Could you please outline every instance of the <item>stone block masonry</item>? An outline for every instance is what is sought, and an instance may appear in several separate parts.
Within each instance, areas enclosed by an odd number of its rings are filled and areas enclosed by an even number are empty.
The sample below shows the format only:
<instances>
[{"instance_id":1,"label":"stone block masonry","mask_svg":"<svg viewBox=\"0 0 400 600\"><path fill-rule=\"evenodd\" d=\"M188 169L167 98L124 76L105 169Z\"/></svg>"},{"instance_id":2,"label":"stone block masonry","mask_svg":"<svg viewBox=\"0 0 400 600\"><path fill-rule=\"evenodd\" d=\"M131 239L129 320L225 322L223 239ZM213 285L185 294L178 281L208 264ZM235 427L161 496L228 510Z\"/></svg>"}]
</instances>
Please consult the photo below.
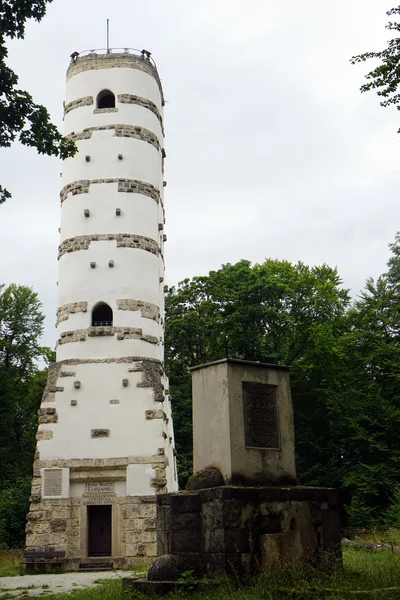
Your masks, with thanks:
<instances>
[{"instance_id":1,"label":"stone block masonry","mask_svg":"<svg viewBox=\"0 0 400 600\"><path fill-rule=\"evenodd\" d=\"M163 135L165 135L162 117L156 105L151 101L141 97L135 95L129 94L118 94L118 102L123 103L134 104L146 108L155 114L160 124L162 131Z\"/></svg>"},{"instance_id":2,"label":"stone block masonry","mask_svg":"<svg viewBox=\"0 0 400 600\"><path fill-rule=\"evenodd\" d=\"M176 494L165 494L157 497L157 551L159 556L165 554L174 556L178 564L178 571L193 570L199 575L213 576L228 573L238 576L248 576L260 569L277 568L282 558L287 565L302 562L316 566L327 564L331 560L341 562L339 505L336 491L332 489L289 487L276 487L245 488L239 487L220 487Z\"/></svg>"},{"instance_id":3,"label":"stone block masonry","mask_svg":"<svg viewBox=\"0 0 400 600\"><path fill-rule=\"evenodd\" d=\"M127 468L131 465L148 465L154 472L154 476L150 478L150 484L159 494L165 490L165 470L169 462L162 449L152 456L132 456L103 459L64 459L40 460L40 454L36 452L34 463L34 475L26 528L27 540L27 548L25 554L25 565L43 561L43 555L52 554L69 569L76 569L83 555L79 531L87 526L86 505L111 504L115 521L113 527L118 525L120 536L120 554L112 559L116 567L146 564L156 556L156 532L155 525L156 509L156 496L117 496L114 487L114 481L125 481ZM65 469L69 469L71 482L85 483L86 489L81 498L56 498L48 499L42 496L43 483L42 478L43 469ZM108 430L93 430L92 437L103 437L109 434ZM68 546L68 560L65 555Z\"/></svg>"},{"instance_id":4,"label":"stone block masonry","mask_svg":"<svg viewBox=\"0 0 400 600\"><path fill-rule=\"evenodd\" d=\"M161 147L157 137L153 132L143 127L124 124L115 124L111 125L95 126L86 128L82 131L76 133L72 132L65 137L69 138L75 142L92 138L93 131L115 130L114 136L119 137L125 137L132 138L147 142L160 151Z\"/></svg>"},{"instance_id":5,"label":"stone block masonry","mask_svg":"<svg viewBox=\"0 0 400 600\"><path fill-rule=\"evenodd\" d=\"M63 203L67 198L68 194L76 195L85 193L89 193L90 185L108 183L118 183L118 192L133 193L141 194L151 198L158 203L160 202L160 192L156 187L149 183L133 179L113 178L108 178L106 179L82 180L75 181L63 187L60 193L61 202Z\"/></svg>"},{"instance_id":6,"label":"stone block masonry","mask_svg":"<svg viewBox=\"0 0 400 600\"><path fill-rule=\"evenodd\" d=\"M67 81L73 76L88 70L95 70L117 68L130 68L145 72L153 77L157 82L160 92L163 106L165 103L161 82L157 70L153 64L139 56L124 53L109 55L100 55L93 53L79 58L71 64L67 72Z\"/></svg>"},{"instance_id":7,"label":"stone block masonry","mask_svg":"<svg viewBox=\"0 0 400 600\"><path fill-rule=\"evenodd\" d=\"M74 314L77 313L82 312L86 313L88 309L88 304L85 300L80 302L77 302L65 304L57 309L57 321L56 323L57 327L60 322L68 320L70 314Z\"/></svg>"},{"instance_id":8,"label":"stone block masonry","mask_svg":"<svg viewBox=\"0 0 400 600\"><path fill-rule=\"evenodd\" d=\"M151 303L133 299L118 299L117 302L117 308L120 310L138 311L139 309L141 312L141 317L147 318L160 322L160 310L158 306Z\"/></svg>"},{"instance_id":9,"label":"stone block masonry","mask_svg":"<svg viewBox=\"0 0 400 600\"><path fill-rule=\"evenodd\" d=\"M146 420L161 419L165 420L163 421L168 421L166 413L162 410L146 410L145 415Z\"/></svg>"},{"instance_id":10,"label":"stone block masonry","mask_svg":"<svg viewBox=\"0 0 400 600\"><path fill-rule=\"evenodd\" d=\"M41 429L40 431L39 429L36 435L36 441L42 441L51 440L53 437L53 432L50 430Z\"/></svg>"},{"instance_id":11,"label":"stone block masonry","mask_svg":"<svg viewBox=\"0 0 400 600\"><path fill-rule=\"evenodd\" d=\"M93 112L95 114L114 113L118 112L118 108L114 107L110 107L112 108L94 109Z\"/></svg>"},{"instance_id":12,"label":"stone block masonry","mask_svg":"<svg viewBox=\"0 0 400 600\"><path fill-rule=\"evenodd\" d=\"M79 180L66 185L62 188L60 193L61 203L67 198L69 192L70 194L75 195L86 193L89 193L89 188L91 181L89 180Z\"/></svg>"},{"instance_id":13,"label":"stone block masonry","mask_svg":"<svg viewBox=\"0 0 400 600\"><path fill-rule=\"evenodd\" d=\"M92 242L105 241L116 241L117 248L121 247L144 250L158 256L162 256L161 253L160 248L154 240L143 236L132 234L123 233L117 234L109 233L111 234L94 234L77 236L73 238L69 238L65 240L60 244L58 258L59 259L65 254L76 251L87 250Z\"/></svg>"},{"instance_id":14,"label":"stone block masonry","mask_svg":"<svg viewBox=\"0 0 400 600\"><path fill-rule=\"evenodd\" d=\"M39 424L57 423L58 421L58 415L56 411L56 408L51 407L47 407L45 408L41 408L38 410Z\"/></svg>"},{"instance_id":15,"label":"stone block masonry","mask_svg":"<svg viewBox=\"0 0 400 600\"><path fill-rule=\"evenodd\" d=\"M65 105L64 110L64 116L70 112L71 111L80 107L89 106L94 104L94 100L93 96L86 96L72 101Z\"/></svg>"},{"instance_id":16,"label":"stone block masonry","mask_svg":"<svg viewBox=\"0 0 400 600\"><path fill-rule=\"evenodd\" d=\"M91 432L91 438L106 438L110 437L110 430L108 429L92 429Z\"/></svg>"},{"instance_id":17,"label":"stone block masonry","mask_svg":"<svg viewBox=\"0 0 400 600\"><path fill-rule=\"evenodd\" d=\"M159 338L147 334L143 334L142 328L106 326L98 326L94 327L89 327L85 329L80 329L62 332L56 345L61 345L69 343L80 342L86 341L87 337L100 337L117 335L117 340L138 339L153 344L159 345Z\"/></svg>"},{"instance_id":18,"label":"stone block masonry","mask_svg":"<svg viewBox=\"0 0 400 600\"><path fill-rule=\"evenodd\" d=\"M84 555L81 546L80 531L87 523L87 517L82 511L89 504L101 504L101 496L104 496L105 503L112 505L113 515L118 515L118 528L120 532L120 551L118 556L113 557L112 562L115 568L139 566L148 564L156 555L156 540L155 521L156 513L155 496L133 496L119 497L114 494L105 492L95 493L91 491L85 493L82 498L53 499L49 500L34 498L30 505L30 510L27 516L26 535L27 540L24 561L27 566L43 563L45 557L47 563L63 564L63 567L69 570L77 570Z\"/></svg>"},{"instance_id":19,"label":"stone block masonry","mask_svg":"<svg viewBox=\"0 0 400 600\"><path fill-rule=\"evenodd\" d=\"M62 367L62 363L55 363L50 366L47 380L45 388L43 394L42 398L42 402L55 402L55 393L64 391L64 386L57 386L58 381Z\"/></svg>"}]
</instances>

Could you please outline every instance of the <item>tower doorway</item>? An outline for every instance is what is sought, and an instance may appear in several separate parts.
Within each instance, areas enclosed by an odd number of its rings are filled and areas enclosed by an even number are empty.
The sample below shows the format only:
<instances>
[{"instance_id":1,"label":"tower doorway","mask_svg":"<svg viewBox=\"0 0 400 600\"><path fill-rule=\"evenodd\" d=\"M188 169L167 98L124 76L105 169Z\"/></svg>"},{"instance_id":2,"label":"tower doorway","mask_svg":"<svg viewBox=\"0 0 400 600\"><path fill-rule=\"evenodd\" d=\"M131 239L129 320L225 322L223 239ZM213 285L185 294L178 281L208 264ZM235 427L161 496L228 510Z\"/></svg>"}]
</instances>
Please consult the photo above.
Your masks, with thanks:
<instances>
[{"instance_id":1,"label":"tower doorway","mask_svg":"<svg viewBox=\"0 0 400 600\"><path fill-rule=\"evenodd\" d=\"M88 556L90 557L111 556L112 552L112 525L112 505L87 505L88 527Z\"/></svg>"}]
</instances>

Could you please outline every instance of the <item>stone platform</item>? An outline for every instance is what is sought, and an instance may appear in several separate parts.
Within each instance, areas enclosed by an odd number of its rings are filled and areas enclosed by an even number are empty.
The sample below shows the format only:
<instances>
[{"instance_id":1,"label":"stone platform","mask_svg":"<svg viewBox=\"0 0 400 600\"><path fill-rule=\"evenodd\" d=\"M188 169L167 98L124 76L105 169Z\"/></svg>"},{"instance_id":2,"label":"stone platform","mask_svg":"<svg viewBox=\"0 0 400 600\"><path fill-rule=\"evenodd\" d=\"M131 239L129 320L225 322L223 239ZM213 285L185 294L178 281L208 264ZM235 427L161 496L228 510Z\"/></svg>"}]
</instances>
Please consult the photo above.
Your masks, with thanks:
<instances>
[{"instance_id":1,"label":"stone platform","mask_svg":"<svg viewBox=\"0 0 400 600\"><path fill-rule=\"evenodd\" d=\"M136 585L132 579L128 587L152 594L161 584L153 579L161 579L171 585L183 571L192 570L197 577L211 577L227 573L239 578L254 574L259 570L271 570L283 565L305 563L321 568L341 561L340 526L337 490L297 486L289 487L249 487L223 486L200 490L157 495L157 550L159 557L152 565L147 582L143 580ZM162 566L157 575L157 562ZM155 573L152 581L151 572Z\"/></svg>"},{"instance_id":2,"label":"stone platform","mask_svg":"<svg viewBox=\"0 0 400 600\"><path fill-rule=\"evenodd\" d=\"M200 575L213 575L221 573L250 574L257 568L272 569L280 559L286 563L302 562L319 566L327 560L341 559L338 497L336 490L296 486L290 487L264 487L256 488L227 486L188 492L162 494L157 497L157 555L172 554L178 562L178 571L193 570Z\"/></svg>"}]
</instances>

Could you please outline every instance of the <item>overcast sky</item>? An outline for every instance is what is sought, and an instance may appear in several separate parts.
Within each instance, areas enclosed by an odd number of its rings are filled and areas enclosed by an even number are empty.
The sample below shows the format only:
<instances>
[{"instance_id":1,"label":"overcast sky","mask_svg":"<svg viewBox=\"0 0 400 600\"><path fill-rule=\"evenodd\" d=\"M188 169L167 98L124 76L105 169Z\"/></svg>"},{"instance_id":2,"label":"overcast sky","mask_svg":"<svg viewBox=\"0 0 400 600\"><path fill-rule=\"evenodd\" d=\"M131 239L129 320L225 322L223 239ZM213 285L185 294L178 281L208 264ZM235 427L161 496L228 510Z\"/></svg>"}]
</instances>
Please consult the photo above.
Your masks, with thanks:
<instances>
[{"instance_id":1,"label":"overcast sky","mask_svg":"<svg viewBox=\"0 0 400 600\"><path fill-rule=\"evenodd\" d=\"M149 48L158 64L167 102L165 110L166 139L167 283L171 284L243 258L260 263L268 257L337 266L346 287L356 296L369 276L376 277L385 270L389 245L400 226L399 185L400 135L396 134L400 121L397 110L380 108L377 95L358 92L369 64L350 66L349 57L365 51L382 49L390 35L385 29L387 10L397 3L380 0L302 0L112 0L54 0L41 24L29 23L24 40L9 43L9 64L20 75L20 86L48 107L55 123L62 127L62 106L65 88L65 74L71 52L106 47L106 18L111 20L111 47ZM56 159L36 155L34 150L15 145L9 150L0 150L0 183L12 191L13 198L0 207L1 282L32 285L43 303L47 317L44 343L55 344L55 327L58 230L60 218L59 196L61 163Z\"/></svg>"}]
</instances>

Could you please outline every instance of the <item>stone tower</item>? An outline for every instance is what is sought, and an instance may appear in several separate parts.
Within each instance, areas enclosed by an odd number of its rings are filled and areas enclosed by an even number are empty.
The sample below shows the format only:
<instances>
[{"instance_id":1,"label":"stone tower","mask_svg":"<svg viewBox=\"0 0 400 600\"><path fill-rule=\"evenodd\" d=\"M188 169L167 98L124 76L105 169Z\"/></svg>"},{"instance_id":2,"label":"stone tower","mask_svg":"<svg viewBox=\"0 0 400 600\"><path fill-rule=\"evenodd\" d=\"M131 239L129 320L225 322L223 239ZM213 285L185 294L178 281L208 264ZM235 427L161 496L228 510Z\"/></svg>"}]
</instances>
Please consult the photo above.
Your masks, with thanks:
<instances>
[{"instance_id":1,"label":"stone tower","mask_svg":"<svg viewBox=\"0 0 400 600\"><path fill-rule=\"evenodd\" d=\"M143 564L156 555L155 493L177 490L174 441L168 385L163 368L164 344L164 228L163 177L164 167L163 90L155 64L147 51L124 51L74 53L68 70L64 121L66 134L77 143L78 154L64 162L62 175L57 326L57 362L52 366L40 408L30 510L28 517L25 557L27 567L58 565L69 570L100 563L116 566Z\"/></svg>"}]
</instances>

